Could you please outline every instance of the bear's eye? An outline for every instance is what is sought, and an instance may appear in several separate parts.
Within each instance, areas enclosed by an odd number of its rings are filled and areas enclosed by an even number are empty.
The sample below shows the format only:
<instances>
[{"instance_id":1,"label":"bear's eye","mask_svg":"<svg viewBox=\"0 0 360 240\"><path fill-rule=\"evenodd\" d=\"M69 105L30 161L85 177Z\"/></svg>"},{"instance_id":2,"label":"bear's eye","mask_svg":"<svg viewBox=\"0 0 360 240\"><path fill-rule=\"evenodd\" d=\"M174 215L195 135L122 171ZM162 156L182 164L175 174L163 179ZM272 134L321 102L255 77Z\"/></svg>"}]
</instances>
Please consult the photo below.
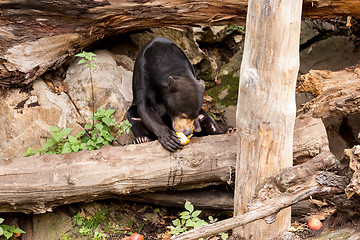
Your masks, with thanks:
<instances>
[{"instance_id":1,"label":"bear's eye","mask_svg":"<svg viewBox=\"0 0 360 240\"><path fill-rule=\"evenodd\" d=\"M188 116L185 114L181 114L180 117L182 119L188 119Z\"/></svg>"}]
</instances>

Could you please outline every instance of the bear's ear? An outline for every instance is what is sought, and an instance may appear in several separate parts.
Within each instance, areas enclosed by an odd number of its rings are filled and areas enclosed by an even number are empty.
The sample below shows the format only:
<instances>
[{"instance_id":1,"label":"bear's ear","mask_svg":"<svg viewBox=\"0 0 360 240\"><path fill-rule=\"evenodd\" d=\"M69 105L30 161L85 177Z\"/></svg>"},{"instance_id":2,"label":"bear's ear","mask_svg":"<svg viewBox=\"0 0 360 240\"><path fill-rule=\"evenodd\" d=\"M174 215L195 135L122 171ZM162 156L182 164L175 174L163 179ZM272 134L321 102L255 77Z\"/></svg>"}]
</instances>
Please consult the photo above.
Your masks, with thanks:
<instances>
[{"instance_id":1,"label":"bear's ear","mask_svg":"<svg viewBox=\"0 0 360 240\"><path fill-rule=\"evenodd\" d=\"M203 90L204 92L205 90L205 82L204 81L200 79L199 81L198 79L198 82L200 86Z\"/></svg>"},{"instance_id":2,"label":"bear's ear","mask_svg":"<svg viewBox=\"0 0 360 240\"><path fill-rule=\"evenodd\" d=\"M170 92L174 92L177 91L178 87L178 81L174 79L174 77L173 76L169 76L169 79L168 88Z\"/></svg>"}]
</instances>

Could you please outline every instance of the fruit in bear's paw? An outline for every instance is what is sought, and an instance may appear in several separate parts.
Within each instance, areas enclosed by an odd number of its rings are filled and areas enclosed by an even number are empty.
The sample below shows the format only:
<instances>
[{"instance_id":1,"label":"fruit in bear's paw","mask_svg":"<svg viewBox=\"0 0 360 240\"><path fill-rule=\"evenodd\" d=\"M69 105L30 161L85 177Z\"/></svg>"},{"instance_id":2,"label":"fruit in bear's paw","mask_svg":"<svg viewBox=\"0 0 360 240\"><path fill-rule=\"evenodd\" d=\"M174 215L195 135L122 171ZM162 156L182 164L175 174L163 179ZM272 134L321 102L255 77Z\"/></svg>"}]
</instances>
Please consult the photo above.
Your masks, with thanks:
<instances>
[{"instance_id":1,"label":"fruit in bear's paw","mask_svg":"<svg viewBox=\"0 0 360 240\"><path fill-rule=\"evenodd\" d=\"M176 132L176 134L181 143L181 144L185 145L189 143L190 141L190 139L191 135L187 137L184 133L180 132Z\"/></svg>"}]
</instances>

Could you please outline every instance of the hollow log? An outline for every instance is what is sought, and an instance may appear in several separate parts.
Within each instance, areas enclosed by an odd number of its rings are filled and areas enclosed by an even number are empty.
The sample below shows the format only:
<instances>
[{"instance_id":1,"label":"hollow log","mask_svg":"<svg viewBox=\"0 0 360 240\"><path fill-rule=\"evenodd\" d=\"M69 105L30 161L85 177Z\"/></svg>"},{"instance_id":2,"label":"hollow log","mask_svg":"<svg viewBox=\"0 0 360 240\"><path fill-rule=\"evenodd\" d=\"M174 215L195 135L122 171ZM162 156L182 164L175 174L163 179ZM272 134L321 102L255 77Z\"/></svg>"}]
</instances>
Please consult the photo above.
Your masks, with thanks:
<instances>
[{"instance_id":1,"label":"hollow log","mask_svg":"<svg viewBox=\"0 0 360 240\"><path fill-rule=\"evenodd\" d=\"M247 1L243 0L238 1L232 0L187 1L183 0L169 1L158 0L154 1L140 0L117 1L111 0L91 0L77 1L59 0L55 1L41 0L5 0L0 2L0 87L13 86L30 83L45 71L59 67L67 58L95 41L111 35L152 27L175 26L221 25L232 24L245 24ZM340 0L329 1L325 0L305 0L303 4L303 18L330 18L342 16L360 17L360 12L357 0L346 1Z\"/></svg>"},{"instance_id":2,"label":"hollow log","mask_svg":"<svg viewBox=\"0 0 360 240\"><path fill-rule=\"evenodd\" d=\"M54 155L35 155L30 157L0 158L0 212L28 212L41 213L49 211L55 206L82 201L89 201L142 192L147 192L171 189L182 189L199 188L213 184L229 182L234 173L236 153L236 136L232 134L218 135L192 139L190 143L181 150L174 153L165 150L157 141L136 145L129 145L121 147L107 147L94 151L84 151L66 154Z\"/></svg>"}]
</instances>

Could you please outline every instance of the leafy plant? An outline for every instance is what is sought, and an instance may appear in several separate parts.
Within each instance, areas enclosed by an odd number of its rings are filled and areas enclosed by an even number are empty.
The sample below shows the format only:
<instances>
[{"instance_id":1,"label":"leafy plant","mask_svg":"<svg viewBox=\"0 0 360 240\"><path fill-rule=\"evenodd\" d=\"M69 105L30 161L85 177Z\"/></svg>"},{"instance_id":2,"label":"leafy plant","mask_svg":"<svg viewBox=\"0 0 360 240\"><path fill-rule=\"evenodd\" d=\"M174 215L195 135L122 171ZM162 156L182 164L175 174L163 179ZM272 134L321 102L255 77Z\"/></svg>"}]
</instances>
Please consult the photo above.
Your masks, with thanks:
<instances>
[{"instance_id":1,"label":"leafy plant","mask_svg":"<svg viewBox=\"0 0 360 240\"><path fill-rule=\"evenodd\" d=\"M90 70L94 70L96 65L92 62L95 61L98 59L94 53L90 52L83 51L83 52L77 54L74 56L82 58L78 63L79 65L81 64L85 64L84 66L85 68L89 68Z\"/></svg>"},{"instance_id":2,"label":"leafy plant","mask_svg":"<svg viewBox=\"0 0 360 240\"><path fill-rule=\"evenodd\" d=\"M177 219L172 222L173 224L172 230L169 232L174 235L178 235L191 229L197 228L208 224L206 221L202 220L198 217L201 213L201 211L199 210L194 211L194 207L191 202L187 201L185 203L185 208L186 210L180 213L180 219Z\"/></svg>"},{"instance_id":3,"label":"leafy plant","mask_svg":"<svg viewBox=\"0 0 360 240\"><path fill-rule=\"evenodd\" d=\"M103 222L106 220L105 215L106 214L102 212L98 212L93 216L84 217L79 213L74 216L74 219L76 223L79 228L79 233L84 236L88 236L90 240L103 240L108 236L105 234L94 230Z\"/></svg>"},{"instance_id":4,"label":"leafy plant","mask_svg":"<svg viewBox=\"0 0 360 240\"><path fill-rule=\"evenodd\" d=\"M201 213L203 211L199 210L194 210L194 207L190 201L186 201L185 204L185 208L186 210L180 213L180 219L176 219L172 222L173 226L170 227L171 229L170 233L174 235L178 235L187 231L207 225L208 225L208 223L198 217ZM228 238L228 234L223 232L221 234L220 232L221 239L225 240ZM217 219L215 219L211 216L208 217L211 224L217 221ZM204 239L200 238L200 240Z\"/></svg>"},{"instance_id":5,"label":"leafy plant","mask_svg":"<svg viewBox=\"0 0 360 240\"><path fill-rule=\"evenodd\" d=\"M2 223L4 222L4 219L2 218L0 218L0 231L0 236L4 236L6 239L10 239L14 234L15 233L25 233L24 231L19 228L17 228L14 226L4 225L6 224L1 224Z\"/></svg>"},{"instance_id":6,"label":"leafy plant","mask_svg":"<svg viewBox=\"0 0 360 240\"><path fill-rule=\"evenodd\" d=\"M94 70L96 65L92 62L95 61L98 59L94 53L90 52L83 51L83 52L76 54L75 56L82 58L78 63L78 65L83 64L85 64L84 67L89 69L89 73L91 85L92 101L92 107L93 117L95 114L95 103L94 88L92 76L92 70ZM93 126L94 124L94 119L93 121Z\"/></svg>"},{"instance_id":7,"label":"leafy plant","mask_svg":"<svg viewBox=\"0 0 360 240\"><path fill-rule=\"evenodd\" d=\"M131 126L128 120L126 120L118 124L113 116L116 110L112 109L108 109L98 108L96 113L89 119L95 124L87 123L84 128L86 128L75 136L70 135L72 128L61 129L54 126L50 126L51 137L46 142L43 147L37 150L34 150L29 147L24 155L25 156L30 156L37 153L44 154L44 153L51 154L67 153L79 151L84 149L93 150L98 149L106 145L112 144L115 139L114 136L117 128L117 134L129 133Z\"/></svg>"},{"instance_id":8,"label":"leafy plant","mask_svg":"<svg viewBox=\"0 0 360 240\"><path fill-rule=\"evenodd\" d=\"M229 35L236 31L239 32L244 33L245 31L245 27L240 25L230 25L227 27L227 31L226 34Z\"/></svg>"}]
</instances>

